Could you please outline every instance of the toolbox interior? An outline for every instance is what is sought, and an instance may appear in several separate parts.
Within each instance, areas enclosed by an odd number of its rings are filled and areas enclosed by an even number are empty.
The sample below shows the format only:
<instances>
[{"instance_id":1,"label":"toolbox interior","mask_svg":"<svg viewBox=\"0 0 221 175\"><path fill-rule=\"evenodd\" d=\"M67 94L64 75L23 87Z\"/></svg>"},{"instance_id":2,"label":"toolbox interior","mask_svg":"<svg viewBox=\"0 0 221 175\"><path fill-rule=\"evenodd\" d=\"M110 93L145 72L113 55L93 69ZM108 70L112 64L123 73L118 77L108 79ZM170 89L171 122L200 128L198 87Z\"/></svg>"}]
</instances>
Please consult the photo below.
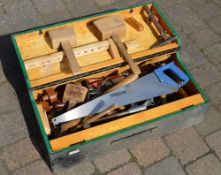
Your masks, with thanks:
<instances>
[{"instance_id":1,"label":"toolbox interior","mask_svg":"<svg viewBox=\"0 0 221 175\"><path fill-rule=\"evenodd\" d=\"M53 151L61 150L75 144L90 140L123 129L158 118L167 114L182 110L191 106L200 104L204 102L204 99L197 88L191 80L183 88L187 94L185 97L135 114L127 116L79 131L62 136L57 138L49 139L50 144ZM47 32L58 28L71 27L76 31L77 37L77 46L79 46L98 41L98 40L94 33L95 29L91 22L101 17L100 15L66 23L56 26L50 27L27 33L16 35L15 39L17 44L20 55L23 61L35 58L40 56L47 55L57 52L57 50L51 48L47 40ZM140 22L144 26L144 30L140 32L136 31L126 21L126 36L122 38L123 42L130 40L135 39L139 42L140 47L128 51L134 60L135 59L156 54L157 53L169 52L170 50L179 48L178 41L173 41L173 42L157 48L148 49L157 42L159 34L152 23L148 25L144 20L144 15L142 11L142 6L102 15L102 19L105 16L119 15L124 18L133 17ZM38 95L43 92L45 83L48 87L52 87L54 88L62 84L79 80L78 78L74 80L66 79L73 76L73 74L68 67L66 61L61 62L42 67L26 70L32 88L36 88L32 90L35 101ZM95 53L84 56L78 57L77 60L81 68L81 73L90 72L104 68L124 62L124 59L121 57L113 59L107 50ZM169 53L165 53L160 56L156 56L148 59L150 62L154 60L161 59L165 61L161 62L162 63L175 62L177 66L184 70L177 57L177 53L171 52ZM122 72L130 67L124 65L108 70L94 73L79 79L91 78L98 78L102 76L107 75L115 70ZM150 4L149 6L155 13L159 19L159 21L166 31L171 35L174 35L155 7ZM169 55L172 56L168 59L163 59ZM136 65L140 63L144 61L137 61ZM59 83L59 80L64 80L68 80ZM55 83L50 85L51 82L57 82Z\"/></svg>"}]
</instances>

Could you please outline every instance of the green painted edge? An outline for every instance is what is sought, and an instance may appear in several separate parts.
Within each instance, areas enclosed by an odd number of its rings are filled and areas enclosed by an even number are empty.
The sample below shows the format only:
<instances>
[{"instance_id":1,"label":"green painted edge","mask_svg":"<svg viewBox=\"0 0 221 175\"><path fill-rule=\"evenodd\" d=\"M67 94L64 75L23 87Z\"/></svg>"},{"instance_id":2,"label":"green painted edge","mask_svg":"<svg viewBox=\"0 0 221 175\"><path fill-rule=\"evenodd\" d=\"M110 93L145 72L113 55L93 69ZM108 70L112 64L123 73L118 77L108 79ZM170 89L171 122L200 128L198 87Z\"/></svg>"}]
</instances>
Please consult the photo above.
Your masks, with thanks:
<instances>
[{"instance_id":1,"label":"green painted edge","mask_svg":"<svg viewBox=\"0 0 221 175\"><path fill-rule=\"evenodd\" d=\"M44 129L43 124L40 118L40 115L38 111L36 103L34 99L33 94L31 89L31 85L30 81L28 77L27 71L26 71L24 63L22 59L21 54L18 48L17 41L16 43L15 35L12 35L11 38L13 45L15 49L16 53L18 57L19 63L21 67L25 80L28 90L29 95L34 112L37 119L38 124L40 127L40 131L43 137L48 153L51 154L52 152L49 141Z\"/></svg>"}]
</instances>

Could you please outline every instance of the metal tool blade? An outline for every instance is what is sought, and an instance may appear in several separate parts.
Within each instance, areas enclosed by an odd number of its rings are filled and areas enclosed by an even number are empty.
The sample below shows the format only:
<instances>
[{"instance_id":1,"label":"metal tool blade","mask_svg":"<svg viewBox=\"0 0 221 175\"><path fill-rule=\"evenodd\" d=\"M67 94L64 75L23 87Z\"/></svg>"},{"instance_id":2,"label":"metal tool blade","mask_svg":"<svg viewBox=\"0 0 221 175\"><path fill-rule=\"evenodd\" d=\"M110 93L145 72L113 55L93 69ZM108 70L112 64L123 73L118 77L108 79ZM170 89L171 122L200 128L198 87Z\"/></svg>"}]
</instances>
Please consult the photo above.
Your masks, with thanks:
<instances>
[{"instance_id":1,"label":"metal tool blade","mask_svg":"<svg viewBox=\"0 0 221 175\"><path fill-rule=\"evenodd\" d=\"M117 89L99 97L82 105L71 110L57 117L52 119L52 123L55 125L77 119L81 118L98 113L113 105L123 106L141 101L155 97L161 96L163 94L170 94L174 92L178 91L179 87L174 85L174 81L171 85L171 83L163 82L163 80L159 78L159 74L157 77L157 72L153 72L153 73L148 74L133 82Z\"/></svg>"}]
</instances>

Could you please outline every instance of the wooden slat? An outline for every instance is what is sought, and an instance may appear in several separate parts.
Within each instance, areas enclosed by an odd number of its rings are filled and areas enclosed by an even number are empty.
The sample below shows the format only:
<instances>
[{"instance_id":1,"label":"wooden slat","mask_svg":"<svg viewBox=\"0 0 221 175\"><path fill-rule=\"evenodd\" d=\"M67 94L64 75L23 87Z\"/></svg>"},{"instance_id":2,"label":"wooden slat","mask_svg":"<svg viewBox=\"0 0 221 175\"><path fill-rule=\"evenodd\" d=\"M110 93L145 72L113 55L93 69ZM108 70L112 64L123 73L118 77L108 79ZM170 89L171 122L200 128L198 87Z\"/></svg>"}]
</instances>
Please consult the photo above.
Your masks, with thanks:
<instances>
[{"instance_id":1,"label":"wooden slat","mask_svg":"<svg viewBox=\"0 0 221 175\"><path fill-rule=\"evenodd\" d=\"M86 130L80 131L76 133L70 134L66 136L59 138L51 140L50 142L52 150L55 151L68 147L73 144L88 140L94 139L94 138L102 136L106 134L114 132L119 130L125 128L153 119L157 118L164 115L177 111L178 111L192 105L196 105L204 102L204 101L203 97L199 94L194 95L177 101L166 104L152 109L142 112L126 117L117 120L91 128Z\"/></svg>"},{"instance_id":2,"label":"wooden slat","mask_svg":"<svg viewBox=\"0 0 221 175\"><path fill-rule=\"evenodd\" d=\"M65 65L63 66L66 72L60 73L59 74L59 70L57 70L58 72L57 74L45 77L43 77L40 79L33 79L31 82L32 87L35 87L39 85L48 83L54 81L58 79L64 79L72 76L73 75L70 70L66 69L65 68L66 67ZM88 72L94 70L100 69L106 67L108 66L106 65L111 65L120 63L124 62L122 58L117 58L113 59L109 58L109 60L95 64L93 64L89 66L81 67L82 72ZM157 48L140 52L132 54L132 58L134 59L148 55L150 55L154 54L168 50L177 48L177 43L173 43ZM33 71L34 74L39 76L39 75L34 69L27 72ZM102 52L106 52L108 51L104 51ZM93 54L97 54L99 53L95 53ZM29 76L29 77L33 75L33 74ZM79 59L78 57L77 60Z\"/></svg>"}]
</instances>

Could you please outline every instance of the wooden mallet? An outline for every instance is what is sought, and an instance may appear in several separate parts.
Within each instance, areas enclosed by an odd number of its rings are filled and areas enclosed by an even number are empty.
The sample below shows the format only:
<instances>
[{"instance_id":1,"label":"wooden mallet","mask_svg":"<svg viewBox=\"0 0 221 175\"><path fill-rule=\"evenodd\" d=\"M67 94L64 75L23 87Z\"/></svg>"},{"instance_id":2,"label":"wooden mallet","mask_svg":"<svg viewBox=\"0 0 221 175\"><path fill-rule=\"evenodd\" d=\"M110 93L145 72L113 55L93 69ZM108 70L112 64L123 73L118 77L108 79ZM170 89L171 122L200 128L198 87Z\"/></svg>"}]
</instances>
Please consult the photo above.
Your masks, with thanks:
<instances>
[{"instance_id":1,"label":"wooden mallet","mask_svg":"<svg viewBox=\"0 0 221 175\"><path fill-rule=\"evenodd\" d=\"M127 50L122 42L120 37L121 37L125 36L126 32L126 26L124 23L123 19L119 16L113 16L109 17L103 18L93 21L95 22L93 22L97 29L97 34L99 39L102 40L110 39L111 37L117 46L119 51L128 63L131 69L132 73L132 75L127 77L127 78L110 89L113 90L124 85L133 81L138 78L138 76L141 72L140 68L135 64L132 58L128 53Z\"/></svg>"},{"instance_id":2,"label":"wooden mallet","mask_svg":"<svg viewBox=\"0 0 221 175\"><path fill-rule=\"evenodd\" d=\"M62 29L58 29L50 31L48 33L52 48L57 49L61 46L62 49L68 61L70 69L71 69L72 73L77 73L81 71L80 67L72 50L72 46L76 45L77 41L75 32L74 32L73 28L60 28Z\"/></svg>"}]
</instances>

